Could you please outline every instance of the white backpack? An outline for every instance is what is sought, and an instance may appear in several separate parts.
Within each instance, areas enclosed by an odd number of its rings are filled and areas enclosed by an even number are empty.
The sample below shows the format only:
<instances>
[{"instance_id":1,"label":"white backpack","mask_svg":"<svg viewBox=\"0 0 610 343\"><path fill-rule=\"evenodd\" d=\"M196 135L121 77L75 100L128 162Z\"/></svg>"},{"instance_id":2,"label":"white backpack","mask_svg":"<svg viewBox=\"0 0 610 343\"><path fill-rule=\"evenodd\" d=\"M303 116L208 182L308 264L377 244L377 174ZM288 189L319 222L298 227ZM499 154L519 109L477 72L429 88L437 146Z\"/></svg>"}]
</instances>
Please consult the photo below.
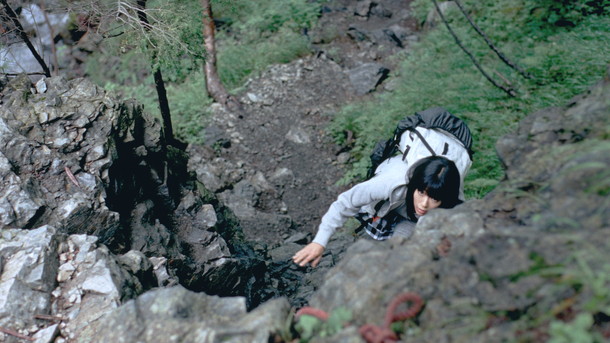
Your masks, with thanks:
<instances>
[{"instance_id":1,"label":"white backpack","mask_svg":"<svg viewBox=\"0 0 610 343\"><path fill-rule=\"evenodd\" d=\"M461 177L459 198L465 201L463 192L464 184L464 179L472 163L472 137L470 131L464 122L441 107L434 107L405 118L398 123L393 139L378 143L371 156L372 167L369 171L369 178L373 175L378 165L388 158L394 156L399 151L402 155L402 160L409 167L422 158L434 155L443 156L453 161L456 165Z\"/></svg>"},{"instance_id":2,"label":"white backpack","mask_svg":"<svg viewBox=\"0 0 610 343\"><path fill-rule=\"evenodd\" d=\"M454 162L460 174L460 190L459 197L461 201L465 200L463 192L464 179L472 163L469 153L461 141L446 131L439 129L429 129L422 127L416 127L413 131L407 130L402 134L398 145L398 149L402 154L402 159L408 166L412 166L416 162L423 158L434 155L446 157Z\"/></svg>"}]
</instances>

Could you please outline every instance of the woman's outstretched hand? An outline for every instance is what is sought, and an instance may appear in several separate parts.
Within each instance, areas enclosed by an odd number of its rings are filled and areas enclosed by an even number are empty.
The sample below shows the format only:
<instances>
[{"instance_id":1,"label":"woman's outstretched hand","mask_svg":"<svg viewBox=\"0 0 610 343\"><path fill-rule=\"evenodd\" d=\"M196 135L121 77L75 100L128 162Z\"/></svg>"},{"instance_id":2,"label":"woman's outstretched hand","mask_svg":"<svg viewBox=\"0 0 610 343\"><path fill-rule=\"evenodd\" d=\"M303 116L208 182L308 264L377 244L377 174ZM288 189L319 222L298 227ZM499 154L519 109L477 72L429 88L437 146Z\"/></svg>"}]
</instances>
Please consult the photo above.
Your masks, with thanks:
<instances>
[{"instance_id":1,"label":"woman's outstretched hand","mask_svg":"<svg viewBox=\"0 0 610 343\"><path fill-rule=\"evenodd\" d=\"M292 258L294 263L295 263L302 267L306 265L311 262L311 267L316 267L319 263L322 257L325 248L321 245L317 243L310 243L302 249L297 252Z\"/></svg>"}]
</instances>

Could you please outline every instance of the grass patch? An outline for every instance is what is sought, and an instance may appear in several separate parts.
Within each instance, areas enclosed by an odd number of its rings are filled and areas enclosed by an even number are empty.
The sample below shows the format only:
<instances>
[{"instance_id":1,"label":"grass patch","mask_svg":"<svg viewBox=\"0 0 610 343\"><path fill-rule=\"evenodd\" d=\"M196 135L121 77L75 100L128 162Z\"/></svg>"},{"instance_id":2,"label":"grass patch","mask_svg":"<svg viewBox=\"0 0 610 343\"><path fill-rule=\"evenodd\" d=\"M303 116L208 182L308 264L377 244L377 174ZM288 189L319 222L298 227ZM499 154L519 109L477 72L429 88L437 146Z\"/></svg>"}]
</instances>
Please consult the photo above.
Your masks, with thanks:
<instances>
[{"instance_id":1,"label":"grass patch","mask_svg":"<svg viewBox=\"0 0 610 343\"><path fill-rule=\"evenodd\" d=\"M505 174L495 151L495 142L502 136L514 130L519 120L528 114L545 107L565 105L571 97L582 92L604 76L610 49L610 18L606 15L586 14L574 21L574 25L561 27L549 22L548 16L533 17L529 14L534 6L531 1L517 0L508 2L466 1L463 6L471 11L470 15L503 52L534 76L531 80L523 78L500 61L468 24L457 8L447 12L452 28L489 74L493 75L498 82L504 82L496 75L501 74L517 89L518 97L510 97L487 81L455 43L446 28L440 23L423 37L393 76L399 86L394 92L380 95L372 102L347 106L338 113L329 129L339 144L344 144L347 130L352 131L357 139L352 152L356 162L341 182L357 181L364 178L369 164L369 154L378 140L388 139L400 118L433 106L443 106L466 121L473 134L475 155L472 167L466 179L465 191L467 198L479 198L495 187ZM430 5L418 0L414 4L418 13L427 13Z\"/></svg>"},{"instance_id":2,"label":"grass patch","mask_svg":"<svg viewBox=\"0 0 610 343\"><path fill-rule=\"evenodd\" d=\"M309 43L306 37L299 33L286 29L282 28L274 35L265 40L248 42L239 42L235 38L221 35L223 40L222 44L219 48L217 65L220 78L224 85L229 89L234 89L240 87L250 77L255 76L266 69L269 65L289 62L299 57L306 55L310 53Z\"/></svg>"},{"instance_id":3,"label":"grass patch","mask_svg":"<svg viewBox=\"0 0 610 343\"><path fill-rule=\"evenodd\" d=\"M220 78L228 89L233 89L239 87L252 75L256 75L266 69L269 65L289 62L310 52L309 41L304 33L315 25L320 12L319 3L301 0L288 0L278 1L270 0L229 2L225 0L220 0L212 4L217 6L214 10L216 15L226 24L219 26L218 44L218 67Z\"/></svg>"}]
</instances>

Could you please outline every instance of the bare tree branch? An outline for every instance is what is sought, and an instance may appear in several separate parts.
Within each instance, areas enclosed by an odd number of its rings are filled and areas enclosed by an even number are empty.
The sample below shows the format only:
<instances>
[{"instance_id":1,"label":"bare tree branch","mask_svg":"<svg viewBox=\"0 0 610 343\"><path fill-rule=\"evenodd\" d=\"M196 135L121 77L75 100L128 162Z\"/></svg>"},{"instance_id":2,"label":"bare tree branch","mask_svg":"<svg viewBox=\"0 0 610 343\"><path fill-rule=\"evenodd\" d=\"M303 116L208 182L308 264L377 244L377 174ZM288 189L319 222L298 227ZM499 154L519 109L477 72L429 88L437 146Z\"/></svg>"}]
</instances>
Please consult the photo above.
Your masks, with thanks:
<instances>
[{"instance_id":1,"label":"bare tree branch","mask_svg":"<svg viewBox=\"0 0 610 343\"><path fill-rule=\"evenodd\" d=\"M0 332L25 340L29 341L33 341L36 340L32 337L31 337L21 334L18 332L14 330L8 329L1 327L0 328Z\"/></svg>"},{"instance_id":2,"label":"bare tree branch","mask_svg":"<svg viewBox=\"0 0 610 343\"><path fill-rule=\"evenodd\" d=\"M45 76L50 77L51 75L50 71L44 60L38 53L31 42L19 20L16 14L13 10L9 5L6 0L0 0L0 2L4 7L6 13L11 21L16 28L17 32L30 51L41 66L44 72Z\"/></svg>"},{"instance_id":3,"label":"bare tree branch","mask_svg":"<svg viewBox=\"0 0 610 343\"><path fill-rule=\"evenodd\" d=\"M483 31L479 27L470 17L465 10L459 0L454 0L454 1L462 13L466 18L478 34L484 39L487 44L505 64L515 70L525 78L530 79L531 75L523 70L523 69L508 59L503 53L499 51Z\"/></svg>"},{"instance_id":4,"label":"bare tree branch","mask_svg":"<svg viewBox=\"0 0 610 343\"><path fill-rule=\"evenodd\" d=\"M23 75L24 73L2 73L2 75L10 76L14 77L15 76ZM25 73L27 75L46 75L42 72L32 72L30 73Z\"/></svg>"},{"instance_id":5,"label":"bare tree branch","mask_svg":"<svg viewBox=\"0 0 610 343\"><path fill-rule=\"evenodd\" d=\"M159 20L155 14L163 10L158 9L148 9L140 7L140 0L138 0L135 6L127 1L119 0L115 3L117 3L115 19L126 26L132 28L135 32L140 31L142 36L146 39L151 47L158 48L157 43L162 41L171 46L176 46L181 50L190 54L194 54L186 43L177 38L179 34L175 32L175 29ZM140 20L141 14L146 15L146 21L145 23Z\"/></svg>"},{"instance_id":6,"label":"bare tree branch","mask_svg":"<svg viewBox=\"0 0 610 343\"><path fill-rule=\"evenodd\" d=\"M476 59L463 45L462 43L450 26L448 22L444 16L436 0L432 0L439 15L441 19L456 42L456 43L469 57L475 66L483 75L486 79L496 87L502 90L512 97L515 97L516 95L515 91L511 88L507 88L499 84L485 72Z\"/></svg>"}]
</instances>

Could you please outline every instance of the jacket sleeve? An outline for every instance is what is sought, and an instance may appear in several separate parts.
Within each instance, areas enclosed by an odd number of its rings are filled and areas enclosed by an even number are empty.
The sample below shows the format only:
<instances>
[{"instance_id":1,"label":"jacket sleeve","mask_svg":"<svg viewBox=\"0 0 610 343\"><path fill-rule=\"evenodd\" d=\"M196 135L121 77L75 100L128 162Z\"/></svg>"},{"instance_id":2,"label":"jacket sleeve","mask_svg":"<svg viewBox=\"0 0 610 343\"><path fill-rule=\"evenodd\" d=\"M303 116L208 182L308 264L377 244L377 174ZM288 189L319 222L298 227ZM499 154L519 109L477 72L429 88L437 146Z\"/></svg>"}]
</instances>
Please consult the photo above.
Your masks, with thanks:
<instances>
[{"instance_id":1,"label":"jacket sleeve","mask_svg":"<svg viewBox=\"0 0 610 343\"><path fill-rule=\"evenodd\" d=\"M325 247L333 233L346 222L348 218L356 215L363 206L376 203L382 200L388 199L393 190L396 186L396 182L384 176L378 174L374 177L366 181L356 185L338 196L337 200L332 203L329 209L322 218L316 235L313 241ZM399 180L399 183L404 183L404 174Z\"/></svg>"}]
</instances>

